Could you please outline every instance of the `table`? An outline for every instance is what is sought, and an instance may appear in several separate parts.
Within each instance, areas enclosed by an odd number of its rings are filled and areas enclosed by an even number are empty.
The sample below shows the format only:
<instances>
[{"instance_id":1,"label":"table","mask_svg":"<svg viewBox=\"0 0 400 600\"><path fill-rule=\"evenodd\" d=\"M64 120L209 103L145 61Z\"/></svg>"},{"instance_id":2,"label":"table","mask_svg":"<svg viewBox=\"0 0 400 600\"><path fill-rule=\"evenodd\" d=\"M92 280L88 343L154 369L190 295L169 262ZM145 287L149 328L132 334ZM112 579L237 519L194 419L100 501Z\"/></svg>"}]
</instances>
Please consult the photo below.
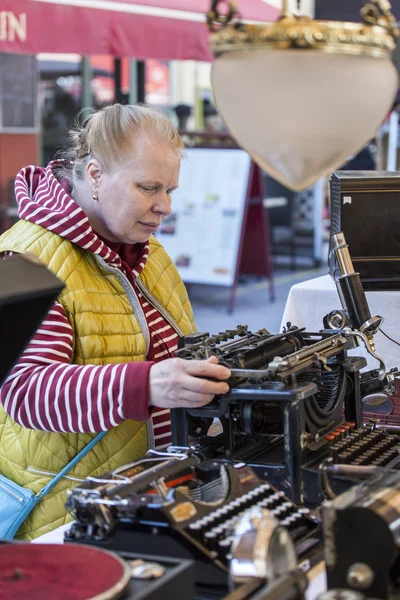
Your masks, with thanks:
<instances>
[{"instance_id":1,"label":"table","mask_svg":"<svg viewBox=\"0 0 400 600\"><path fill-rule=\"evenodd\" d=\"M281 329L288 322L300 327L305 327L310 331L319 331L323 326L323 317L332 310L342 308L335 284L330 276L326 275L294 285L291 289L285 307L281 325ZM400 321L400 291L375 291L366 293L367 299L372 316L379 315L384 317L383 330L391 337L400 342L400 329L398 325ZM400 366L400 347L386 338L382 333L378 332L375 336L376 353L384 359L387 369ZM367 370L379 367L378 362L361 346L348 354L363 356L367 359Z\"/></svg>"},{"instance_id":2,"label":"table","mask_svg":"<svg viewBox=\"0 0 400 600\"><path fill-rule=\"evenodd\" d=\"M319 563L312 568L308 575L310 582L306 594L306 600L316 600L317 596L326 589L326 579L324 565L323 563ZM55 544L64 544L64 532L70 527L72 523L68 523L44 535L37 538L31 542L38 544L42 543Z\"/></svg>"},{"instance_id":3,"label":"table","mask_svg":"<svg viewBox=\"0 0 400 600\"><path fill-rule=\"evenodd\" d=\"M341 308L340 302L335 285L331 277L327 275L294 285L290 291L284 311L281 328L289 321L293 324L306 327L311 331L317 331L322 328L322 320L324 315L335 309ZM395 339L400 336L397 330L397 316L400 316L400 292L367 292L367 298L372 316L379 314L385 318L384 331ZM375 337L377 352L385 360L387 369L400 365L400 348L385 338L382 334L378 333ZM320 593L326 589L326 582L323 564L319 563L311 572L311 581L306 596L308 600L315 600ZM63 543L64 533L72 524L68 524L36 539L31 543ZM350 353L361 355L367 358L369 369L377 367L377 362L360 347ZM398 313L396 307L399 306Z\"/></svg>"}]
</instances>

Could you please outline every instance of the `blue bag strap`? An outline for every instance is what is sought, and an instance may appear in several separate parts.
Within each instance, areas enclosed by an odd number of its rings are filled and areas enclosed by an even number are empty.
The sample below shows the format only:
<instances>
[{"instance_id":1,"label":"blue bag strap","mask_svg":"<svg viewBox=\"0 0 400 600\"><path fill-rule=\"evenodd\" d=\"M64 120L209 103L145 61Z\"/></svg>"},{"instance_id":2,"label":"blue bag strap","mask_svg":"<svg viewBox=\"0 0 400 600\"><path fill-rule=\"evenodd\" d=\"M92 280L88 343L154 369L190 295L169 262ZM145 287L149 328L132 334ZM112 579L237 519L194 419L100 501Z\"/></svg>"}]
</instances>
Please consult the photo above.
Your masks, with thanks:
<instances>
[{"instance_id":1,"label":"blue bag strap","mask_svg":"<svg viewBox=\"0 0 400 600\"><path fill-rule=\"evenodd\" d=\"M35 496L43 497L57 484L59 480L65 476L96 444L105 436L108 431L103 431L91 440L59 473Z\"/></svg>"}]
</instances>

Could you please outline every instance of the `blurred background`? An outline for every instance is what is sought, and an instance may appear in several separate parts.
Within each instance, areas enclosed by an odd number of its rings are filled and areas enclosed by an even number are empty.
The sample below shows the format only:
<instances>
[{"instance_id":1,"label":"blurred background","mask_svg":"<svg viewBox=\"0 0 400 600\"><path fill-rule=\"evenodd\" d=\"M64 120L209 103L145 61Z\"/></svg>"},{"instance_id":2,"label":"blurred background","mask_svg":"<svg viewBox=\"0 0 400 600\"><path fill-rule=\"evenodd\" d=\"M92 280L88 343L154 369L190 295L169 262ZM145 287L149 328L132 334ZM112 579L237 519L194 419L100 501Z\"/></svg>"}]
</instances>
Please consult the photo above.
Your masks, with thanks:
<instances>
[{"instance_id":1,"label":"blurred background","mask_svg":"<svg viewBox=\"0 0 400 600\"><path fill-rule=\"evenodd\" d=\"M0 10L0 232L5 230L18 218L13 189L15 173L26 164L46 165L65 143L67 130L83 107L99 108L114 102L145 102L164 112L179 128L188 148L204 147L227 148L236 146L213 102L211 79L212 58L208 48L204 14L211 4L205 0L188 0L184 2L132 0L107 3L108 10L98 10L102 3L54 0L46 3L32 0L5 0L6 6ZM188 282L188 286L199 328L214 331L247 322L252 328L266 327L272 331L278 330L289 290L293 284L327 273L327 253L330 219L328 178L302 193L293 192L262 172L261 180L255 193L262 208L263 228L262 240L253 245L253 262L261 255L266 267L250 274L238 264L234 291L231 287ZM397 99L376 137L357 155L349 158L343 168L358 169L398 169L398 107ZM320 19L359 21L360 0L303 0L302 12ZM280 0L241 0L239 8L249 20L273 20L279 15ZM65 22L66 41L53 31L52 22L60 26L60 20ZM97 40L92 49L109 48L109 53L91 53L90 36ZM394 14L400 15L400 0L391 0ZM400 66L399 43L393 59ZM173 16L171 7L186 8ZM133 29L134 19L140 20L140 30ZM107 29L105 22L112 17L114 23ZM127 30L117 18L126 20Z\"/></svg>"}]
</instances>

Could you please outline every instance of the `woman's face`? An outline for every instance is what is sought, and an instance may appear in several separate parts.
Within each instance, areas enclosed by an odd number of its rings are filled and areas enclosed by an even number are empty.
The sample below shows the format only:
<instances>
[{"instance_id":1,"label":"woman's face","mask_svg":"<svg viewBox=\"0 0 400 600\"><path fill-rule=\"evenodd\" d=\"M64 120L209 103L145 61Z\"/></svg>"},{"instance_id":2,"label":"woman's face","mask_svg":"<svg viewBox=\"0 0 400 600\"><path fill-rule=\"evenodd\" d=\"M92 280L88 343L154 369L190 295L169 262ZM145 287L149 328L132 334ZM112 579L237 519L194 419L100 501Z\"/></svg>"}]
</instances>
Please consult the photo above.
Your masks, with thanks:
<instances>
[{"instance_id":1,"label":"woman's face","mask_svg":"<svg viewBox=\"0 0 400 600\"><path fill-rule=\"evenodd\" d=\"M89 218L94 229L101 235L113 242L134 243L145 243L157 229L163 218L171 212L171 194L178 187L181 157L180 150L174 149L153 135L140 134L135 140L130 153L122 160L105 171L100 170L93 179L89 164L88 173L99 200L93 200L94 213Z\"/></svg>"}]
</instances>

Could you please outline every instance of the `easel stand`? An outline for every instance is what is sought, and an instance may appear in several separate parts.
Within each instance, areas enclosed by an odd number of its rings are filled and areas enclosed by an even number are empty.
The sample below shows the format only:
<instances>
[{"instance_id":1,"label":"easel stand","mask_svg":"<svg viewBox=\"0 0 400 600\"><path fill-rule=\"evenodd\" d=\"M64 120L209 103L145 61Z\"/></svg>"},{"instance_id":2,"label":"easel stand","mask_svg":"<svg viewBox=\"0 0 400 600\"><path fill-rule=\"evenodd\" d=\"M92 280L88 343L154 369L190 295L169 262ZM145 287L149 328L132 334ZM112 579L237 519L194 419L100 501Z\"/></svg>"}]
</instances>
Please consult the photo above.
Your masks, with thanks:
<instances>
[{"instance_id":1,"label":"easel stand","mask_svg":"<svg viewBox=\"0 0 400 600\"><path fill-rule=\"evenodd\" d=\"M268 212L263 203L265 195L265 189L263 171L252 161L251 165L239 244L234 279L231 289L229 305L229 313L233 312L236 300L236 293L240 274L253 275L269 279L270 302L275 301L275 294L273 278L273 271Z\"/></svg>"},{"instance_id":2,"label":"easel stand","mask_svg":"<svg viewBox=\"0 0 400 600\"><path fill-rule=\"evenodd\" d=\"M175 195L176 213L170 223L166 219L157 236L179 270L185 285L198 284L224 286L229 292L229 312L234 311L239 274L249 274L268 279L271 302L274 298L273 275L268 213L264 203L264 176L262 171L251 159L250 155L238 146L230 136L225 134L214 134L210 136L195 133L191 139L183 136L188 145L187 154L188 160L181 172L181 184Z\"/></svg>"}]
</instances>

